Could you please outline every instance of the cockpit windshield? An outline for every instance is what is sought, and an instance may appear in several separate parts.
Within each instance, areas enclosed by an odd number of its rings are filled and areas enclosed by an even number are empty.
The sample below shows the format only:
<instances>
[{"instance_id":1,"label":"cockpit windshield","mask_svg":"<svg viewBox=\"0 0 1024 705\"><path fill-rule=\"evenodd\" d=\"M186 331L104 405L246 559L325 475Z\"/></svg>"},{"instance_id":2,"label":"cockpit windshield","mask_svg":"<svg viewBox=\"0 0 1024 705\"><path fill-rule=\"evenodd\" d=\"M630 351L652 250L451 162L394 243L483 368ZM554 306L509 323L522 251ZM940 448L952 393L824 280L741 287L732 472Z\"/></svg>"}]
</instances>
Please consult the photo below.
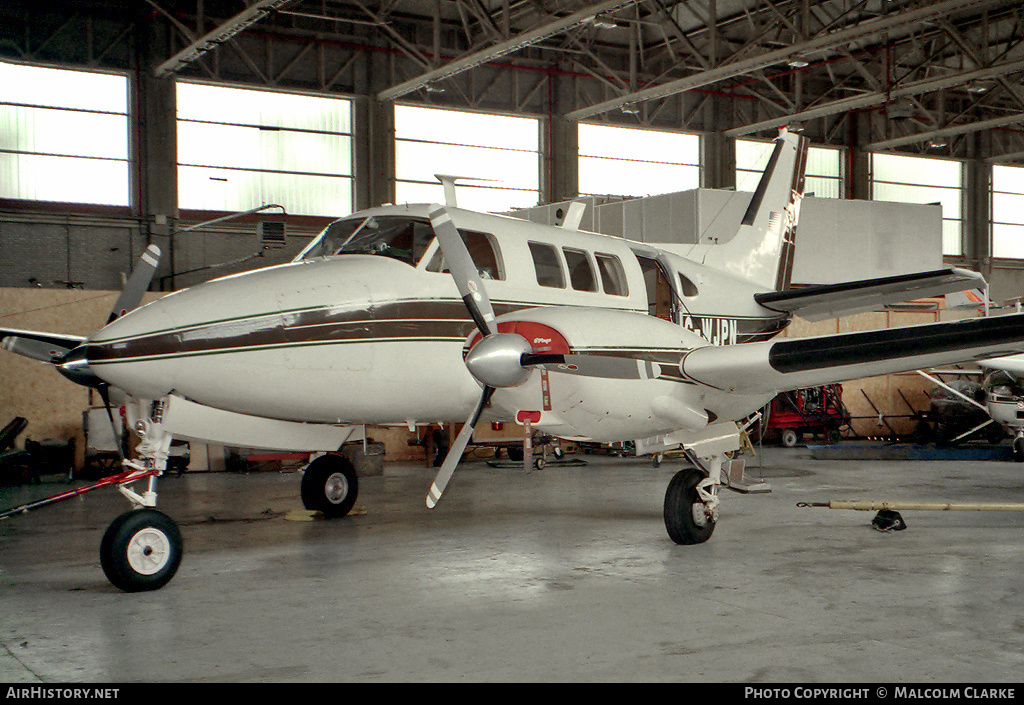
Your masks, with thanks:
<instances>
[{"instance_id":1,"label":"cockpit windshield","mask_svg":"<svg viewBox=\"0 0 1024 705\"><path fill-rule=\"evenodd\" d=\"M336 221L326 228L296 259L304 260L332 255L355 254L380 255L397 259L415 267L435 236L428 220L402 216L359 217Z\"/></svg>"},{"instance_id":2,"label":"cockpit windshield","mask_svg":"<svg viewBox=\"0 0 1024 705\"><path fill-rule=\"evenodd\" d=\"M984 387L990 398L1005 400L1011 400L1017 398L1024 397L1024 380L1020 379L1015 375L1003 370L995 370L987 376L984 383Z\"/></svg>"}]
</instances>

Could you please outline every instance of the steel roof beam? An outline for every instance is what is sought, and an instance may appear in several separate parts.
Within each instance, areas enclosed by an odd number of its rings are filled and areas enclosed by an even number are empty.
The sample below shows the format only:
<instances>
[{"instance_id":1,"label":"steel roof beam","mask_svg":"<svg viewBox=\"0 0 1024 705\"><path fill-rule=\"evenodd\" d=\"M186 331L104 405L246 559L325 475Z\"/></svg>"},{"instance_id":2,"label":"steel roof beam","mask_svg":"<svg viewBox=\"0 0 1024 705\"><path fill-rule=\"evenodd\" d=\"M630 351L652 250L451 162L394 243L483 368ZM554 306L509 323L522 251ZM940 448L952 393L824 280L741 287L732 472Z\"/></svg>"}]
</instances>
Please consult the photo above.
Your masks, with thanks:
<instances>
[{"instance_id":1,"label":"steel roof beam","mask_svg":"<svg viewBox=\"0 0 1024 705\"><path fill-rule=\"evenodd\" d=\"M639 0L604 0L567 16L532 29L455 60L419 76L381 91L377 96L379 100L390 101L417 90L433 82L449 78L500 57L537 43L587 22L598 14L610 12L635 4Z\"/></svg>"},{"instance_id":2,"label":"steel roof beam","mask_svg":"<svg viewBox=\"0 0 1024 705\"><path fill-rule=\"evenodd\" d=\"M948 137L970 133L1017 123L1024 122L1024 113L959 125L950 126L916 134L867 144L864 148L869 151L876 151L893 148L929 140L939 137Z\"/></svg>"},{"instance_id":3,"label":"steel roof beam","mask_svg":"<svg viewBox=\"0 0 1024 705\"><path fill-rule=\"evenodd\" d=\"M727 130L723 134L732 137L738 137L752 133L777 128L781 126L849 111L875 106L897 98L907 97L959 85L965 85L973 80L983 80L1024 70L1024 60L1021 60L938 78L925 79L891 87L887 92L879 92L838 100L795 113Z\"/></svg>"},{"instance_id":4,"label":"steel roof beam","mask_svg":"<svg viewBox=\"0 0 1024 705\"><path fill-rule=\"evenodd\" d=\"M567 113L566 118L573 120L581 120L631 103L661 98L684 91L696 89L784 62L795 56L843 45L886 30L947 16L952 12L970 8L979 9L996 3L1001 0L946 0L900 13L885 16L809 39L800 43L770 51L753 57L724 64L712 69L659 85L653 86L590 106Z\"/></svg>"},{"instance_id":5,"label":"steel roof beam","mask_svg":"<svg viewBox=\"0 0 1024 705\"><path fill-rule=\"evenodd\" d=\"M163 77L174 73L191 63L210 50L235 36L260 20L275 9L290 3L295 0L260 0L196 40L157 67L154 72L157 77Z\"/></svg>"}]
</instances>

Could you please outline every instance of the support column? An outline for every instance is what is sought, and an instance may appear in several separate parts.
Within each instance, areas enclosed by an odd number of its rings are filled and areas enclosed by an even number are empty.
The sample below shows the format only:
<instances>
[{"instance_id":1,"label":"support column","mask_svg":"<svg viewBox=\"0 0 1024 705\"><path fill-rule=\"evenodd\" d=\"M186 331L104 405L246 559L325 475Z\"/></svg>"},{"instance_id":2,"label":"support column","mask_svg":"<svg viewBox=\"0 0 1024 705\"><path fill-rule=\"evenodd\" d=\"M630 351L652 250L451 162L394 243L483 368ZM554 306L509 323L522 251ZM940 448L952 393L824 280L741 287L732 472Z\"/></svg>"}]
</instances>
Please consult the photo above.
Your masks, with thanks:
<instances>
[{"instance_id":1,"label":"support column","mask_svg":"<svg viewBox=\"0 0 1024 705\"><path fill-rule=\"evenodd\" d=\"M176 226L178 218L176 88L174 77L156 78L153 70L169 55L170 47L166 39L167 33L159 17L136 23L137 34L132 107L132 209L140 219L141 229L147 240L161 248L163 254L154 281L174 270L174 250L171 235Z\"/></svg>"},{"instance_id":2,"label":"support column","mask_svg":"<svg viewBox=\"0 0 1024 705\"><path fill-rule=\"evenodd\" d=\"M563 117L566 112L572 109L573 78L552 73L548 77L549 86L548 99L548 117L544 124L544 133L541 140L541 166L540 203L548 203L569 200L579 195L578 152L578 124Z\"/></svg>"},{"instance_id":3,"label":"support column","mask_svg":"<svg viewBox=\"0 0 1024 705\"><path fill-rule=\"evenodd\" d=\"M850 199L871 200L870 180L870 154L863 149L865 137L870 136L870 114L865 112L851 112L847 114L848 126L848 147L846 171L846 189L845 197Z\"/></svg>"},{"instance_id":4,"label":"support column","mask_svg":"<svg viewBox=\"0 0 1024 705\"><path fill-rule=\"evenodd\" d=\"M711 189L736 189L736 142L735 138L725 136L721 131L727 128L726 119L730 113L731 107L727 98L712 95L706 105L703 122L711 129L700 140L700 187Z\"/></svg>"},{"instance_id":5,"label":"support column","mask_svg":"<svg viewBox=\"0 0 1024 705\"><path fill-rule=\"evenodd\" d=\"M991 165L985 162L981 155L988 153L981 142L986 138L983 133L977 132L969 135L968 151L971 158L965 162L963 196L964 202L963 207L964 211L962 240L963 254L969 265L989 280L992 274L992 263L990 234L991 206L990 196L991 186Z\"/></svg>"},{"instance_id":6,"label":"support column","mask_svg":"<svg viewBox=\"0 0 1024 705\"><path fill-rule=\"evenodd\" d=\"M700 141L700 155L701 171L700 184L702 188L715 189L736 189L736 160L735 139L726 136L718 132L713 132L703 136Z\"/></svg>"},{"instance_id":7,"label":"support column","mask_svg":"<svg viewBox=\"0 0 1024 705\"><path fill-rule=\"evenodd\" d=\"M366 100L356 100L353 147L354 151L355 209L359 210L395 202L395 146L394 103L377 101L371 94Z\"/></svg>"}]
</instances>

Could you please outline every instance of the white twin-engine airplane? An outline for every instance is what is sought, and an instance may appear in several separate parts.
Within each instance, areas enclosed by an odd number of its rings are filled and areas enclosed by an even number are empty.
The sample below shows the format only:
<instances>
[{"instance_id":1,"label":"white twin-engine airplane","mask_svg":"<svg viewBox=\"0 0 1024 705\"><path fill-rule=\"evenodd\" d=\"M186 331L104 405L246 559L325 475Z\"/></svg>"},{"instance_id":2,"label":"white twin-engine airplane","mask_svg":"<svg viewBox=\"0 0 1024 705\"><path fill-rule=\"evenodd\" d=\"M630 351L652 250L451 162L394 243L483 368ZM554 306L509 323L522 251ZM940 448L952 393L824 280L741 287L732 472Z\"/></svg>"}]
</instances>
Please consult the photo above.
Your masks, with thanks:
<instances>
[{"instance_id":1,"label":"white twin-engine airplane","mask_svg":"<svg viewBox=\"0 0 1024 705\"><path fill-rule=\"evenodd\" d=\"M530 422L539 432L570 440L610 442L657 438L683 448L695 467L680 471L667 486L664 520L671 540L686 545L709 540L718 519L724 460L740 446L739 424L780 391L1024 351L1024 314L773 342L793 314L816 319L979 285L980 276L957 268L830 286L789 289L806 142L784 129L734 237L721 245L652 245L602 235L463 210L449 204L384 206L335 221L292 262L209 281L135 309L148 285L160 251L152 246L132 275L106 326L86 338L0 328L5 348L53 364L64 376L122 402L143 443L114 482L136 507L110 525L101 545L101 562L110 582L127 591L157 589L172 578L181 556L181 537L173 521L156 510L155 478L164 468L171 437L249 447L333 452L360 436L363 426L465 422L426 497L429 508L438 503L478 420ZM356 499L358 477L342 454L329 452L310 463L300 484L304 505L331 517L347 514ZM130 489L140 478L149 478L145 492Z\"/></svg>"}]
</instances>

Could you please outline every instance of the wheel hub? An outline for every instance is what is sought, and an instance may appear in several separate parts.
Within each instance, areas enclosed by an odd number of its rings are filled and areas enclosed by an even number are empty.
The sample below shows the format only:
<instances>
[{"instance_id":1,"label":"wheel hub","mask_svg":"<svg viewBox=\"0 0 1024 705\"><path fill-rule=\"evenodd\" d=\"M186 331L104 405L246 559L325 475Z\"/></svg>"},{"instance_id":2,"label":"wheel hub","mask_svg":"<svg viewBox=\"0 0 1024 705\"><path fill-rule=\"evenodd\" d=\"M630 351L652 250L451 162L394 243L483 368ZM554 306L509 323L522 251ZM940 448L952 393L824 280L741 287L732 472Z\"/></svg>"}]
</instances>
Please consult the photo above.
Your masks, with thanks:
<instances>
[{"instance_id":1,"label":"wheel hub","mask_svg":"<svg viewBox=\"0 0 1024 705\"><path fill-rule=\"evenodd\" d=\"M126 555L129 564L133 570L142 575L152 575L160 571L166 563L171 553L171 546L168 537L162 532L154 528L146 528L136 533L128 543Z\"/></svg>"},{"instance_id":2,"label":"wheel hub","mask_svg":"<svg viewBox=\"0 0 1024 705\"><path fill-rule=\"evenodd\" d=\"M325 484L325 495L328 501L334 504L339 504L344 501L348 494L348 483L343 473L338 472L329 476Z\"/></svg>"}]
</instances>

